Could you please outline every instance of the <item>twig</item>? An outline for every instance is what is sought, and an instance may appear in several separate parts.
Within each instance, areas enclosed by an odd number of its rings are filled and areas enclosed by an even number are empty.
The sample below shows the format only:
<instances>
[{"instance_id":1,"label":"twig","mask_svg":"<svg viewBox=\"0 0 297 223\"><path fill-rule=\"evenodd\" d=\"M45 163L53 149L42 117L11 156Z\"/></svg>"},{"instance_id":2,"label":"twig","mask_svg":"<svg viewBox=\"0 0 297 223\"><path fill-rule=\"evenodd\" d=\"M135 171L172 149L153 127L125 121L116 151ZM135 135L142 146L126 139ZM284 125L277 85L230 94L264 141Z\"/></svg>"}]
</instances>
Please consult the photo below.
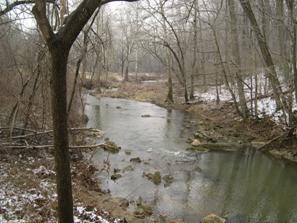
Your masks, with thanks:
<instances>
[{"instance_id":1,"label":"twig","mask_svg":"<svg viewBox=\"0 0 297 223\"><path fill-rule=\"evenodd\" d=\"M1 144L0 146L4 148L21 149L25 149L34 148L36 149L51 148L55 146L51 144L49 145L30 145L26 143L28 145L11 145ZM89 145L70 145L69 148L72 149L88 149L97 148L102 146L102 144L93 144Z\"/></svg>"},{"instance_id":2,"label":"twig","mask_svg":"<svg viewBox=\"0 0 297 223\"><path fill-rule=\"evenodd\" d=\"M13 127L13 129L15 129L25 131L32 132L36 133L37 131L31 129L27 129L18 127ZM8 130L11 128L9 127L0 127L1 130Z\"/></svg>"},{"instance_id":3,"label":"twig","mask_svg":"<svg viewBox=\"0 0 297 223\"><path fill-rule=\"evenodd\" d=\"M13 136L12 139L19 139L26 138L32 136L42 135L51 133L54 131L52 130L45 130L47 131L40 132L36 132L36 131L32 133L24 135ZM71 132L76 131L85 131L94 132L98 134L102 134L102 131L98 129L92 128L69 128L70 133Z\"/></svg>"}]
</instances>

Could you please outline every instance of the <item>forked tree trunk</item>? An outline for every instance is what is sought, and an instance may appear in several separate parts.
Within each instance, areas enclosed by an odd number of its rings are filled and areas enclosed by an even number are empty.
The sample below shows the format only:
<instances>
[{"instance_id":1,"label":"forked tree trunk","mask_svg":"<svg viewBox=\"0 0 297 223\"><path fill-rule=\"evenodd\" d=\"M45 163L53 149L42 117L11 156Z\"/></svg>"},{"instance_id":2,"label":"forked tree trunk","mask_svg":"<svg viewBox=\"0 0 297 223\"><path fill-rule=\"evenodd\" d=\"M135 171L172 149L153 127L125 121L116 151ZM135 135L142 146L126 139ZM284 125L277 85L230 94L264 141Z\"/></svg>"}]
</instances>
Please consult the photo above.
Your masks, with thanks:
<instances>
[{"instance_id":1,"label":"forked tree trunk","mask_svg":"<svg viewBox=\"0 0 297 223\"><path fill-rule=\"evenodd\" d=\"M54 136L55 162L58 200L58 223L73 223L73 203L70 164L67 122L67 89L66 84L67 62L70 49L72 45L97 8L111 1L106 1L106 2L95 0L82 0L76 8L65 20L63 25L57 33L54 32L47 17L46 8L46 1L41 0L35 1L35 5L32 9L33 13L43 37L49 49L51 58L51 83L52 105L52 112ZM135 1L133 0L125 0L128 1Z\"/></svg>"},{"instance_id":2,"label":"forked tree trunk","mask_svg":"<svg viewBox=\"0 0 297 223\"><path fill-rule=\"evenodd\" d=\"M52 112L54 135L55 161L56 176L58 200L58 215L59 223L73 223L73 203L72 192L70 164L68 137L67 122L67 95L66 82L67 62L69 51L69 49L65 49L62 44L63 43L56 42L53 47L50 48L52 74L51 77L52 110Z\"/></svg>"}]
</instances>

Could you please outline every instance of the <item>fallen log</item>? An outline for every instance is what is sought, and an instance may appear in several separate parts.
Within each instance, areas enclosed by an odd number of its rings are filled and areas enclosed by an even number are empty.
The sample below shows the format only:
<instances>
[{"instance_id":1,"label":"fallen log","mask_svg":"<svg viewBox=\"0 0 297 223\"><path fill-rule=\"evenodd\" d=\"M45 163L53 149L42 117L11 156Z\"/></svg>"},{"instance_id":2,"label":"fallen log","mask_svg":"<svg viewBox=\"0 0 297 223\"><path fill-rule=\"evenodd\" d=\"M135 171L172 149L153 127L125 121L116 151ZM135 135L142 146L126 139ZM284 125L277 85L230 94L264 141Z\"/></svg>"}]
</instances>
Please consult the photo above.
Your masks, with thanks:
<instances>
[{"instance_id":1,"label":"fallen log","mask_svg":"<svg viewBox=\"0 0 297 223\"><path fill-rule=\"evenodd\" d=\"M190 149L190 150L197 151L209 151L207 150L216 151L231 151L229 152L235 151L239 151L252 148L257 148L251 143L202 143L194 147L193 145Z\"/></svg>"},{"instance_id":2,"label":"fallen log","mask_svg":"<svg viewBox=\"0 0 297 223\"><path fill-rule=\"evenodd\" d=\"M289 130L278 136L277 136L271 140L267 142L262 146L259 148L257 148L261 151L266 151L272 149L269 147L275 143L282 141L287 138L292 137L293 137L295 129L297 128L295 126L294 128L290 128Z\"/></svg>"}]
</instances>

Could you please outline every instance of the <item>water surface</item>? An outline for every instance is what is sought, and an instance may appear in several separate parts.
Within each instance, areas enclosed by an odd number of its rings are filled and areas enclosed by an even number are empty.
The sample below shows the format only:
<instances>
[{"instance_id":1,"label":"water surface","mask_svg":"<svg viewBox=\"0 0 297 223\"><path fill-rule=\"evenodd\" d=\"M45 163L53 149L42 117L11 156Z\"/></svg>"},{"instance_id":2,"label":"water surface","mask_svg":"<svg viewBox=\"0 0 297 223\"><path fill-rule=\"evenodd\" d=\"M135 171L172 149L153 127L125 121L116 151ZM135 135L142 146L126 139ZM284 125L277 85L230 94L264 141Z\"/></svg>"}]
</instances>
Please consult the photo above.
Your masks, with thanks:
<instances>
[{"instance_id":1,"label":"water surface","mask_svg":"<svg viewBox=\"0 0 297 223\"><path fill-rule=\"evenodd\" d=\"M186 151L189 146L186 142L188 137L192 137L197 120L186 113L173 110L169 111L149 103L144 103L121 99L104 98L98 99L92 96L87 96L87 102L86 113L89 118L88 126L102 129L106 136L123 148L118 154L109 154L101 150L97 151L93 158L93 162L99 166L108 159L111 165L111 172L103 171L99 175L103 187L110 190L112 195L136 201L140 197L154 206L154 211L156 215L162 214L173 218L178 218L191 223L198 222L204 216L210 213L215 213L222 216L227 216L231 218L230 222L264 222L297 223L297 167L280 161L274 160L260 153L253 151L226 153L228 152L214 152L198 154ZM176 179L168 188L163 184L157 186L143 177L143 172L160 171L162 175L170 174ZM125 169L130 164L135 170L122 173L123 177L116 181L110 180L113 168ZM132 157L139 157L144 161L139 164L129 162ZM131 155L126 155L125 150L131 151ZM151 117L141 117L147 114Z\"/></svg>"}]
</instances>

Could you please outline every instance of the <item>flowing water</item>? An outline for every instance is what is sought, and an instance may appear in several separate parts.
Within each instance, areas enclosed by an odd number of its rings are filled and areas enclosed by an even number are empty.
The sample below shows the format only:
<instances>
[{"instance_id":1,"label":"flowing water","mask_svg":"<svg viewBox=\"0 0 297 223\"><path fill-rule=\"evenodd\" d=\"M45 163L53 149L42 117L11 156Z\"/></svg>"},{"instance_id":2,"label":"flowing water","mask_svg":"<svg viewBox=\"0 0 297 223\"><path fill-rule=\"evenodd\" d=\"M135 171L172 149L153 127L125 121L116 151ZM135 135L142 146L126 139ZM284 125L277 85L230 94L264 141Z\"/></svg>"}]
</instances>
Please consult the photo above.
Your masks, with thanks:
<instances>
[{"instance_id":1,"label":"flowing water","mask_svg":"<svg viewBox=\"0 0 297 223\"><path fill-rule=\"evenodd\" d=\"M159 214L181 219L187 222L198 222L204 216L210 213L215 213L222 216L230 216L229 222L264 222L297 223L297 167L283 162L275 160L255 151L194 153L186 150L189 146L186 142L187 138L193 135L196 119L188 114L174 110L170 111L149 103L144 103L121 99L103 98L97 99L89 94L86 98L87 102L86 113L89 118L88 126L102 129L107 137L123 148L118 154L110 154L102 150L98 150L93 157L93 162L101 167L104 160L109 160L112 168L110 172L102 171L99 175L103 187L110 190L112 195L136 201L140 197L154 206L154 214ZM157 186L143 177L143 172L153 172L160 171L162 175L171 174L174 178L174 182L166 188L163 183ZM122 170L122 177L115 181L110 180L113 168L118 168ZM140 163L131 163L130 158L139 157L144 161ZM132 155L127 155L125 151L129 151ZM142 115L150 115L150 117L142 117ZM132 165L133 171L129 170Z\"/></svg>"}]
</instances>

